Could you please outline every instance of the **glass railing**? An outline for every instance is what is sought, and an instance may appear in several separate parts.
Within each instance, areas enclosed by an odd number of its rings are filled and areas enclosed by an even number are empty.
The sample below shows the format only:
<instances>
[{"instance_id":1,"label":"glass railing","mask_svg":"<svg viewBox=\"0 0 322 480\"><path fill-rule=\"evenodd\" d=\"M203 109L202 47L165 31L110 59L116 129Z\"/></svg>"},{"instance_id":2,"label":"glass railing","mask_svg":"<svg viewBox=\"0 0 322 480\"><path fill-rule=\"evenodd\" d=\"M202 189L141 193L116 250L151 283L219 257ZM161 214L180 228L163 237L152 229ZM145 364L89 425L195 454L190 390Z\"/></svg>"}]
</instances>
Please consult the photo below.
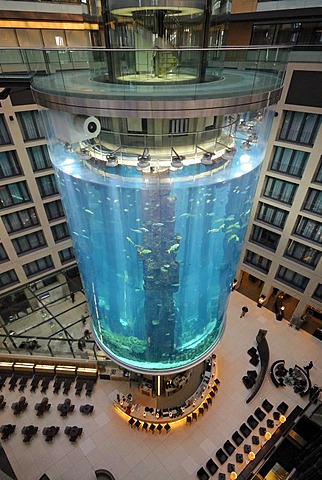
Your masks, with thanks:
<instances>
[{"instance_id":1,"label":"glass railing","mask_svg":"<svg viewBox=\"0 0 322 480\"><path fill-rule=\"evenodd\" d=\"M96 48L24 49L8 48L0 50L0 76L31 76L34 89L49 93L96 98L101 98L147 100L180 100L234 97L266 92L280 88L282 84L284 72L290 51L289 47L224 47L226 48L158 49L100 49Z\"/></svg>"}]
</instances>

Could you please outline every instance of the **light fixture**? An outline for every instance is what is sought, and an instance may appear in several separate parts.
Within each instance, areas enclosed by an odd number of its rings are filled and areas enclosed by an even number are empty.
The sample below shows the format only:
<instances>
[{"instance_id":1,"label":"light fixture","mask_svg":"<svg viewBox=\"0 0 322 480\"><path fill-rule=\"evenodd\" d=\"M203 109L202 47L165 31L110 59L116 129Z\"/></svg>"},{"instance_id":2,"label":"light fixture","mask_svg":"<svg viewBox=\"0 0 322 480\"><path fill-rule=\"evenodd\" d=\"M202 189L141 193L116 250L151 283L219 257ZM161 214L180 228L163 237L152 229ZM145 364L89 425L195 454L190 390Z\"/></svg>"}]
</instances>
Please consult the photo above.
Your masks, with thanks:
<instances>
[{"instance_id":1,"label":"light fixture","mask_svg":"<svg viewBox=\"0 0 322 480\"><path fill-rule=\"evenodd\" d=\"M109 155L106 157L107 163L106 165L109 167L116 167L118 164L118 160L116 156L114 155Z\"/></svg>"},{"instance_id":2,"label":"light fixture","mask_svg":"<svg viewBox=\"0 0 322 480\"><path fill-rule=\"evenodd\" d=\"M207 166L208 165L212 165L213 161L213 155L209 152L207 152L202 156L201 161L202 164Z\"/></svg>"},{"instance_id":3,"label":"light fixture","mask_svg":"<svg viewBox=\"0 0 322 480\"><path fill-rule=\"evenodd\" d=\"M146 417L146 412L144 411L143 413L143 417Z\"/></svg>"},{"instance_id":4,"label":"light fixture","mask_svg":"<svg viewBox=\"0 0 322 480\"><path fill-rule=\"evenodd\" d=\"M180 156L173 156L171 160L171 165L172 167L178 169L182 169L183 167L183 165L182 160L186 157Z\"/></svg>"},{"instance_id":5,"label":"light fixture","mask_svg":"<svg viewBox=\"0 0 322 480\"><path fill-rule=\"evenodd\" d=\"M283 311L285 310L285 306L281 306L280 310Z\"/></svg>"},{"instance_id":6,"label":"light fixture","mask_svg":"<svg viewBox=\"0 0 322 480\"><path fill-rule=\"evenodd\" d=\"M143 155L139 155L138 158L137 168L140 170L150 167L150 155L145 153Z\"/></svg>"},{"instance_id":7,"label":"light fixture","mask_svg":"<svg viewBox=\"0 0 322 480\"><path fill-rule=\"evenodd\" d=\"M255 453L251 451L248 453L248 458L251 462L252 461L255 459Z\"/></svg>"},{"instance_id":8,"label":"light fixture","mask_svg":"<svg viewBox=\"0 0 322 480\"><path fill-rule=\"evenodd\" d=\"M234 471L233 470L230 474L230 480L236 480L237 478L237 473Z\"/></svg>"},{"instance_id":9,"label":"light fixture","mask_svg":"<svg viewBox=\"0 0 322 480\"><path fill-rule=\"evenodd\" d=\"M270 440L272 436L270 432L267 431L264 436L264 437L266 441Z\"/></svg>"},{"instance_id":10,"label":"light fixture","mask_svg":"<svg viewBox=\"0 0 322 480\"><path fill-rule=\"evenodd\" d=\"M280 423L282 424L286 422L286 417L284 415L280 415L279 420Z\"/></svg>"}]
</instances>

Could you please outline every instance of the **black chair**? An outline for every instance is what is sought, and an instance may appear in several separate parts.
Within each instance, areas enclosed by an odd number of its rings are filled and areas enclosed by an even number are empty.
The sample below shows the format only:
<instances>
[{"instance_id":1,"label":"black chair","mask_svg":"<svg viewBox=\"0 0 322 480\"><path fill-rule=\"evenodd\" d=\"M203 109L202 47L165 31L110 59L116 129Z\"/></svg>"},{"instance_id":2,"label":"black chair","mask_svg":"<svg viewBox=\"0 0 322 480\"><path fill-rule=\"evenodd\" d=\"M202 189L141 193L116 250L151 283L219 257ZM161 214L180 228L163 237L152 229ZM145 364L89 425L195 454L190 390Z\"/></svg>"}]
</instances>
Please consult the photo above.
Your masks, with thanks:
<instances>
[{"instance_id":1,"label":"black chair","mask_svg":"<svg viewBox=\"0 0 322 480\"><path fill-rule=\"evenodd\" d=\"M259 434L260 436L264 436L266 432L266 428L264 427L260 427L259 430Z\"/></svg>"},{"instance_id":2,"label":"black chair","mask_svg":"<svg viewBox=\"0 0 322 480\"><path fill-rule=\"evenodd\" d=\"M87 404L85 405L81 405L79 411L80 409L80 412L86 415L91 414L93 412L94 408L94 406L92 405Z\"/></svg>"},{"instance_id":3,"label":"black chair","mask_svg":"<svg viewBox=\"0 0 322 480\"><path fill-rule=\"evenodd\" d=\"M64 432L66 435L70 435L71 429L73 427L69 426L66 426L64 430Z\"/></svg>"},{"instance_id":4,"label":"black chair","mask_svg":"<svg viewBox=\"0 0 322 480\"><path fill-rule=\"evenodd\" d=\"M196 421L198 417L197 418L197 414L198 413L194 412L192 414L192 419Z\"/></svg>"},{"instance_id":5,"label":"black chair","mask_svg":"<svg viewBox=\"0 0 322 480\"><path fill-rule=\"evenodd\" d=\"M207 397L207 401L208 405L212 405L212 398L211 397Z\"/></svg>"},{"instance_id":6,"label":"black chair","mask_svg":"<svg viewBox=\"0 0 322 480\"><path fill-rule=\"evenodd\" d=\"M158 423L157 430L159 433L160 434L163 429L163 427L160 423L159 425Z\"/></svg>"},{"instance_id":7,"label":"black chair","mask_svg":"<svg viewBox=\"0 0 322 480\"><path fill-rule=\"evenodd\" d=\"M258 426L259 422L255 419L253 415L250 415L247 420L247 423L251 428L253 430Z\"/></svg>"},{"instance_id":8,"label":"black chair","mask_svg":"<svg viewBox=\"0 0 322 480\"><path fill-rule=\"evenodd\" d=\"M228 463L227 468L228 473L230 473L234 471L235 471L235 465L231 463Z\"/></svg>"},{"instance_id":9,"label":"black chair","mask_svg":"<svg viewBox=\"0 0 322 480\"><path fill-rule=\"evenodd\" d=\"M239 433L238 431L235 431L232 436L232 439L236 445L237 446L239 446L242 442L243 444L244 439Z\"/></svg>"},{"instance_id":10,"label":"black chair","mask_svg":"<svg viewBox=\"0 0 322 480\"><path fill-rule=\"evenodd\" d=\"M148 423L146 422L144 422L142 426L142 431L143 429L146 433L148 428Z\"/></svg>"},{"instance_id":11,"label":"black chair","mask_svg":"<svg viewBox=\"0 0 322 480\"><path fill-rule=\"evenodd\" d=\"M131 417L128 422L128 423L131 427L132 428L133 427L135 423L135 419Z\"/></svg>"},{"instance_id":12,"label":"black chair","mask_svg":"<svg viewBox=\"0 0 322 480\"><path fill-rule=\"evenodd\" d=\"M216 455L217 458L221 465L222 465L227 461L228 457L224 451L220 448L221 449L217 450Z\"/></svg>"},{"instance_id":13,"label":"black chair","mask_svg":"<svg viewBox=\"0 0 322 480\"><path fill-rule=\"evenodd\" d=\"M247 371L247 375L252 381L256 381L257 377L257 373L256 370L249 370Z\"/></svg>"},{"instance_id":14,"label":"black chair","mask_svg":"<svg viewBox=\"0 0 322 480\"><path fill-rule=\"evenodd\" d=\"M197 476L199 480L209 480L210 477L206 471L202 466L197 472Z\"/></svg>"},{"instance_id":15,"label":"black chair","mask_svg":"<svg viewBox=\"0 0 322 480\"><path fill-rule=\"evenodd\" d=\"M164 427L164 429L166 432L167 433L171 430L171 426L167 423Z\"/></svg>"},{"instance_id":16,"label":"black chair","mask_svg":"<svg viewBox=\"0 0 322 480\"><path fill-rule=\"evenodd\" d=\"M141 425L141 422L138 420L137 420L134 425L137 429L139 429Z\"/></svg>"},{"instance_id":17,"label":"black chair","mask_svg":"<svg viewBox=\"0 0 322 480\"><path fill-rule=\"evenodd\" d=\"M273 419L275 420L279 420L279 418L281 414L280 413L275 411L274 413L273 411Z\"/></svg>"},{"instance_id":18,"label":"black chair","mask_svg":"<svg viewBox=\"0 0 322 480\"><path fill-rule=\"evenodd\" d=\"M239 453L237 453L236 456L236 462L239 463L243 463L243 454Z\"/></svg>"},{"instance_id":19,"label":"black chair","mask_svg":"<svg viewBox=\"0 0 322 480\"><path fill-rule=\"evenodd\" d=\"M254 413L255 417L260 421L261 421L265 418L266 414L259 406L258 409L257 407Z\"/></svg>"},{"instance_id":20,"label":"black chair","mask_svg":"<svg viewBox=\"0 0 322 480\"><path fill-rule=\"evenodd\" d=\"M248 376L244 376L243 375L242 380L244 384L247 389L251 389L253 386L255 382L251 380Z\"/></svg>"},{"instance_id":21,"label":"black chair","mask_svg":"<svg viewBox=\"0 0 322 480\"><path fill-rule=\"evenodd\" d=\"M250 357L252 358L248 361L254 366L257 366L259 363L259 357L257 356L255 357Z\"/></svg>"},{"instance_id":22,"label":"black chair","mask_svg":"<svg viewBox=\"0 0 322 480\"><path fill-rule=\"evenodd\" d=\"M273 409L273 405L266 399L265 399L262 404L263 409L268 413Z\"/></svg>"},{"instance_id":23,"label":"black chair","mask_svg":"<svg viewBox=\"0 0 322 480\"><path fill-rule=\"evenodd\" d=\"M255 435L253 435L252 438L252 444L255 445L259 445L259 437Z\"/></svg>"},{"instance_id":24,"label":"black chair","mask_svg":"<svg viewBox=\"0 0 322 480\"><path fill-rule=\"evenodd\" d=\"M218 480L226 480L226 474L221 472L220 474L219 472Z\"/></svg>"},{"instance_id":25,"label":"black chair","mask_svg":"<svg viewBox=\"0 0 322 480\"><path fill-rule=\"evenodd\" d=\"M244 437L245 438L246 438L250 435L252 430L245 424L247 423L243 423L240 428L241 429L239 429L241 433Z\"/></svg>"},{"instance_id":26,"label":"black chair","mask_svg":"<svg viewBox=\"0 0 322 480\"><path fill-rule=\"evenodd\" d=\"M228 455L231 455L235 450L235 446L228 440L227 439L223 446L224 450L226 451Z\"/></svg>"},{"instance_id":27,"label":"black chair","mask_svg":"<svg viewBox=\"0 0 322 480\"><path fill-rule=\"evenodd\" d=\"M280 414L285 415L285 414L289 407L288 404L287 404L283 401L279 406L278 404L277 410Z\"/></svg>"},{"instance_id":28,"label":"black chair","mask_svg":"<svg viewBox=\"0 0 322 480\"><path fill-rule=\"evenodd\" d=\"M266 423L268 428L273 428L274 426L274 421L271 419L267 419Z\"/></svg>"},{"instance_id":29,"label":"black chair","mask_svg":"<svg viewBox=\"0 0 322 480\"><path fill-rule=\"evenodd\" d=\"M204 412L204 408L203 407L199 407L198 409L199 415L202 415L203 417Z\"/></svg>"},{"instance_id":30,"label":"black chair","mask_svg":"<svg viewBox=\"0 0 322 480\"><path fill-rule=\"evenodd\" d=\"M187 416L186 419L186 425L190 425L190 427L192 423L192 419L191 416Z\"/></svg>"},{"instance_id":31,"label":"black chair","mask_svg":"<svg viewBox=\"0 0 322 480\"><path fill-rule=\"evenodd\" d=\"M212 476L216 473L219 467L217 465L211 457L206 463L206 467Z\"/></svg>"},{"instance_id":32,"label":"black chair","mask_svg":"<svg viewBox=\"0 0 322 480\"><path fill-rule=\"evenodd\" d=\"M251 445L247 444L245 444L244 447L244 453L248 454L249 452L250 454L251 449Z\"/></svg>"},{"instance_id":33,"label":"black chair","mask_svg":"<svg viewBox=\"0 0 322 480\"><path fill-rule=\"evenodd\" d=\"M212 398L216 397L215 396L215 392L211 390L209 393L209 394L211 397Z\"/></svg>"},{"instance_id":34,"label":"black chair","mask_svg":"<svg viewBox=\"0 0 322 480\"><path fill-rule=\"evenodd\" d=\"M255 355L257 355L257 349L255 347L251 347L247 352L251 357Z\"/></svg>"},{"instance_id":35,"label":"black chair","mask_svg":"<svg viewBox=\"0 0 322 480\"><path fill-rule=\"evenodd\" d=\"M151 424L149 428L149 429L153 434L156 427L154 424Z\"/></svg>"},{"instance_id":36,"label":"black chair","mask_svg":"<svg viewBox=\"0 0 322 480\"><path fill-rule=\"evenodd\" d=\"M2 440L8 439L10 436L10 435L14 433L16 426L17 425L9 424L4 424L6 425L1 425L0 429L1 437Z\"/></svg>"}]
</instances>

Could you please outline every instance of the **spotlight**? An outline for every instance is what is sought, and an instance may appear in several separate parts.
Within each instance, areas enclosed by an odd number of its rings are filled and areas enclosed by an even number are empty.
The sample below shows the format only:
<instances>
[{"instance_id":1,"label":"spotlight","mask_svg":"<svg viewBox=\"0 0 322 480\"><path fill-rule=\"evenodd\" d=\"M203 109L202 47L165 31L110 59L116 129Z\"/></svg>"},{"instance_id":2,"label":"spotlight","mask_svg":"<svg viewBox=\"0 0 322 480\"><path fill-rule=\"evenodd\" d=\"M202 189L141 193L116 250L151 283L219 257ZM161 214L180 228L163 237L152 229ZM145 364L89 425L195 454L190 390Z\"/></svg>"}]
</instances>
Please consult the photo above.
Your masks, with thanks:
<instances>
[{"instance_id":1,"label":"spotlight","mask_svg":"<svg viewBox=\"0 0 322 480\"><path fill-rule=\"evenodd\" d=\"M213 161L212 158L212 154L210 152L206 152L201 159L201 162L202 164L207 166L208 165L212 165Z\"/></svg>"},{"instance_id":2,"label":"spotlight","mask_svg":"<svg viewBox=\"0 0 322 480\"><path fill-rule=\"evenodd\" d=\"M138 158L137 168L141 170L146 168L150 167L150 155L139 155Z\"/></svg>"},{"instance_id":3,"label":"spotlight","mask_svg":"<svg viewBox=\"0 0 322 480\"><path fill-rule=\"evenodd\" d=\"M110 167L116 167L118 164L118 160L116 156L112 155L106 157L107 162L107 166Z\"/></svg>"}]
</instances>

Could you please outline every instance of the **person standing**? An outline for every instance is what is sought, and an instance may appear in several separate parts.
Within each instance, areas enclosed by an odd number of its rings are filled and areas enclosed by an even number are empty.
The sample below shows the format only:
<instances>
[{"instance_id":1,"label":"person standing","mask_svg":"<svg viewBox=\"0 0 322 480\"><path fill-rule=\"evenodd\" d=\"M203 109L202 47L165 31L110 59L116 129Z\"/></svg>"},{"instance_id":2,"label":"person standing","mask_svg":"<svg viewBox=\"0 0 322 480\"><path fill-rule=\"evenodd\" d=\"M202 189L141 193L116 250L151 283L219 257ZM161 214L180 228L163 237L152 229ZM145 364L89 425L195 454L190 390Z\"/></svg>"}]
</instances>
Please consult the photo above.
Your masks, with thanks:
<instances>
[{"instance_id":1,"label":"person standing","mask_svg":"<svg viewBox=\"0 0 322 480\"><path fill-rule=\"evenodd\" d=\"M71 291L70 296L72 304L76 303L75 302L75 294L76 293L72 292Z\"/></svg>"},{"instance_id":2,"label":"person standing","mask_svg":"<svg viewBox=\"0 0 322 480\"><path fill-rule=\"evenodd\" d=\"M244 317L248 312L248 310L247 306L243 306L241 312L240 318Z\"/></svg>"}]
</instances>

